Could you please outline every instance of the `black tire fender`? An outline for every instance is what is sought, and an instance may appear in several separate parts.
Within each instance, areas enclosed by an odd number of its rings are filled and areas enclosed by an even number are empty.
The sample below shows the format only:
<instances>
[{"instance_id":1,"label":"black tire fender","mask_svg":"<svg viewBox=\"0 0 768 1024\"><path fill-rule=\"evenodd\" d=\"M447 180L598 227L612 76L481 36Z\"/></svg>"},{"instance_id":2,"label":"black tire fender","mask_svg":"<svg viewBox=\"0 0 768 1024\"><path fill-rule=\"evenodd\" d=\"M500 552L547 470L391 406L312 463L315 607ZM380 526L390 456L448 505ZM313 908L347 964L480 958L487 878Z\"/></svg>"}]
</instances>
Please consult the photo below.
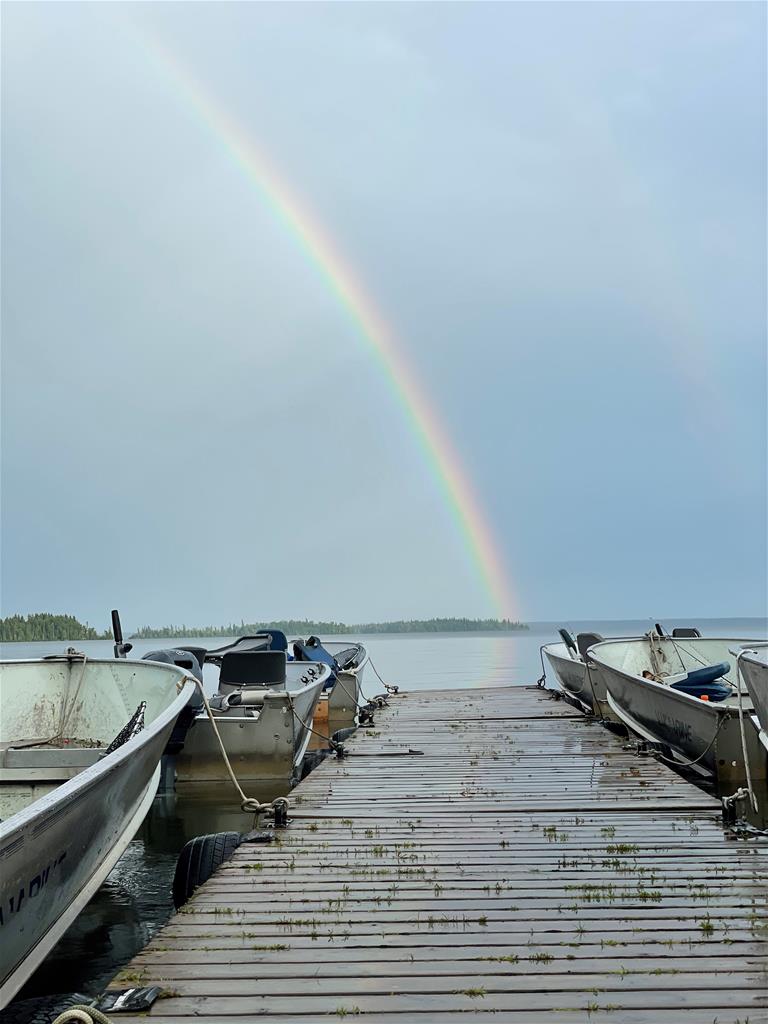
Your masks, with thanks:
<instances>
[{"instance_id":1,"label":"black tire fender","mask_svg":"<svg viewBox=\"0 0 768 1024\"><path fill-rule=\"evenodd\" d=\"M234 831L228 831L198 836L186 843L177 860L172 888L173 902L177 909L186 902L198 886L210 878L221 865L230 859L241 843L241 834Z\"/></svg>"}]
</instances>

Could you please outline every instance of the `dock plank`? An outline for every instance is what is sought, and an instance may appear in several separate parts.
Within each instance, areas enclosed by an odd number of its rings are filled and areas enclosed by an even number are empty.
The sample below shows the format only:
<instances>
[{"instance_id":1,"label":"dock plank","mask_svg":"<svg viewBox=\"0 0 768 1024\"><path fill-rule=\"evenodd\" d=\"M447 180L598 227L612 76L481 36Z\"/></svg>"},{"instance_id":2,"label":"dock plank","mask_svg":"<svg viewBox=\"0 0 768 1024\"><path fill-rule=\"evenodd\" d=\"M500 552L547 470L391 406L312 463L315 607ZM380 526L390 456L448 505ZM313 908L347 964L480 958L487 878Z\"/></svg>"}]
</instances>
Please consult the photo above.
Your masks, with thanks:
<instances>
[{"instance_id":1,"label":"dock plank","mask_svg":"<svg viewBox=\"0 0 768 1024\"><path fill-rule=\"evenodd\" d=\"M113 982L119 988L129 978L165 986L165 996L142 1018L120 1017L127 1024L150 1018L168 1024L228 1022L237 1017L292 1024L360 1015L370 1024L436 1024L459 1013L461 1021L659 1024L768 1022L768 894L765 887L768 841L729 838L721 825L718 802L655 760L637 755L623 739L590 722L536 688L400 693L347 743L348 757L324 761L291 795L291 822L270 845L242 846Z\"/></svg>"}]
</instances>

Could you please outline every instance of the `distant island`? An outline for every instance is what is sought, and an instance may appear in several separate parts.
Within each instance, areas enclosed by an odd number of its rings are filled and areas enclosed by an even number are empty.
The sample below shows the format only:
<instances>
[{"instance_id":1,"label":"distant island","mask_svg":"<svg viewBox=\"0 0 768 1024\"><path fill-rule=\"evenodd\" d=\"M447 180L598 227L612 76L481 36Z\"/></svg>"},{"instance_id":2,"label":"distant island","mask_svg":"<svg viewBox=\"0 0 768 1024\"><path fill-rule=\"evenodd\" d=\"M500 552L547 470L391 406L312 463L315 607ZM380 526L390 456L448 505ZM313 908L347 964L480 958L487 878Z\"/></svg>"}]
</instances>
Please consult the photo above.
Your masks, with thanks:
<instances>
[{"instance_id":1,"label":"distant island","mask_svg":"<svg viewBox=\"0 0 768 1024\"><path fill-rule=\"evenodd\" d=\"M526 624L506 619L434 618L422 620L402 620L374 623L348 624L334 621L287 620L259 623L234 623L224 626L191 627L184 625L160 627L143 627L132 634L132 638L215 637L226 637L251 634L274 628L292 636L314 634L325 635L446 632L478 632L489 631L506 632L529 629Z\"/></svg>"},{"instance_id":2,"label":"distant island","mask_svg":"<svg viewBox=\"0 0 768 1024\"><path fill-rule=\"evenodd\" d=\"M269 629L276 629L292 636L320 635L461 632L500 632L523 631L529 628L526 624L508 619L434 618L358 624L347 624L335 621L289 620L258 623L233 623L223 626L192 627L185 625L158 627L145 626L130 634L135 639L193 637L229 637L256 633ZM36 613L25 616L16 615L0 619L0 642L113 639L111 630L99 632L88 624L81 623L74 616L45 613Z\"/></svg>"},{"instance_id":3,"label":"distant island","mask_svg":"<svg viewBox=\"0 0 768 1024\"><path fill-rule=\"evenodd\" d=\"M0 619L0 642L48 641L67 640L86 640L111 639L111 631L100 633L90 625L79 622L73 615L56 615L48 613L35 613L27 616L16 615Z\"/></svg>"}]
</instances>

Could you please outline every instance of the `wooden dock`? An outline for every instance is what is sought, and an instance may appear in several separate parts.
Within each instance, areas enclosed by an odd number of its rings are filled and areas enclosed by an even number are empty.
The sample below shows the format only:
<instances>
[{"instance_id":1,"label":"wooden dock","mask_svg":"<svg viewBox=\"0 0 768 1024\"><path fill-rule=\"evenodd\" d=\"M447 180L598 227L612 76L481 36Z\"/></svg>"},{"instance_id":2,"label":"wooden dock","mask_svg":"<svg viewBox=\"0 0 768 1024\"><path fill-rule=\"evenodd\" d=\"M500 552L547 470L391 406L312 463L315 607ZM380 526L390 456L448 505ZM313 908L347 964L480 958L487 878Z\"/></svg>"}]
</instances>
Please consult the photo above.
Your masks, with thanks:
<instances>
[{"instance_id":1,"label":"wooden dock","mask_svg":"<svg viewBox=\"0 0 768 1024\"><path fill-rule=\"evenodd\" d=\"M227 1022L236 1017L286 1024L359 1017L370 1024L442 1024L447 1020L602 1024L755 1024L768 1021L767 841L727 837L716 801L651 758L637 756L617 737L536 688L510 688L400 694L348 743L348 758L327 760L291 793L291 822L271 845L244 845L112 983L160 984L166 989L147 1017L168 1024ZM148 1020L120 1014L125 1024Z\"/></svg>"}]
</instances>

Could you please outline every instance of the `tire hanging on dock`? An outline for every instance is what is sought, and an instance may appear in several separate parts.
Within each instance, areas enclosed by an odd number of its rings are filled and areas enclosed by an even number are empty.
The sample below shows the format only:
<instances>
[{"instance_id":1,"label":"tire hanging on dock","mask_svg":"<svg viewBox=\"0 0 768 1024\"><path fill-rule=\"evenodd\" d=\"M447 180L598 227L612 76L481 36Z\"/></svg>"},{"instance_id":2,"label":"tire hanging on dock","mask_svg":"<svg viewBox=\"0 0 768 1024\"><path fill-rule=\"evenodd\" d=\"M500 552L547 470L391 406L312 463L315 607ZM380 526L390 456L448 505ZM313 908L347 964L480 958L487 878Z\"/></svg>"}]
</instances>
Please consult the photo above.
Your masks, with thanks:
<instances>
[{"instance_id":1,"label":"tire hanging on dock","mask_svg":"<svg viewBox=\"0 0 768 1024\"><path fill-rule=\"evenodd\" d=\"M177 861L172 888L174 906L178 909L187 901L197 887L210 878L221 865L230 859L241 843L242 835L234 830L195 837L184 846Z\"/></svg>"}]
</instances>

